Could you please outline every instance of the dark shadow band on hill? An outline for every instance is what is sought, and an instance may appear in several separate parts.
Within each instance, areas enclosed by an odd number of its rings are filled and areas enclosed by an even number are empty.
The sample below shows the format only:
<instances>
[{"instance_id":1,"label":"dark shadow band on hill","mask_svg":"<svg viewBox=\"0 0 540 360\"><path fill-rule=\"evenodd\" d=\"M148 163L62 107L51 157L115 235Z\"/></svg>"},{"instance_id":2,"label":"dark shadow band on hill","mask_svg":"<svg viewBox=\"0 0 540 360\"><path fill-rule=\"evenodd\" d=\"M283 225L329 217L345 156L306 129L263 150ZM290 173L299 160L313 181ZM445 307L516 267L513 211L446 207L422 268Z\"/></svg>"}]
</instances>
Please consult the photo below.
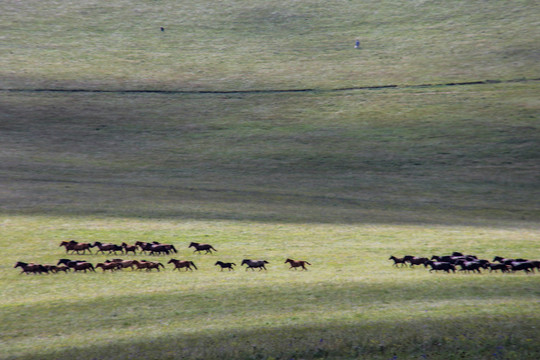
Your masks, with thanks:
<instances>
[{"instance_id":1,"label":"dark shadow band on hill","mask_svg":"<svg viewBox=\"0 0 540 360\"><path fill-rule=\"evenodd\" d=\"M31 190L35 195L27 194L28 200L20 199L14 201L5 197L0 207L0 214L6 215L55 216L77 217L94 216L130 218L175 219L221 221L250 221L266 223L276 223L381 224L410 225L421 224L444 225L460 225L506 227L510 226L535 227L540 216L540 210L533 207L521 207L509 204L499 207L497 203L480 204L456 202L446 199L433 199L416 202L409 199L385 199L369 197L350 197L322 194L307 194L291 191L242 190L233 188L182 187L177 185L139 184L113 181L83 180L63 180L42 177L18 179L17 184ZM7 190L12 186L6 185Z\"/></svg>"},{"instance_id":2,"label":"dark shadow band on hill","mask_svg":"<svg viewBox=\"0 0 540 360\"><path fill-rule=\"evenodd\" d=\"M465 285L461 282L449 282L435 291L429 291L434 283L418 282L407 284L364 284L357 282L334 284L314 284L296 288L256 286L227 291L222 288L189 292L181 291L122 296L103 302L101 298L57 303L14 306L5 314L8 324L18 319L19 328L27 329L25 336L42 336L33 332L32 327L43 329L48 320L41 315L66 323L63 329L66 333L100 330L104 334L113 329L134 333L132 341L125 338L90 345L75 344L51 352L46 346L40 352L8 357L2 359L206 359L304 359L342 357L347 358L377 358L388 359L395 355L399 358L420 358L424 355L431 359L486 358L498 350L505 359L505 352L518 354L523 359L539 358L540 344L532 340L540 338L540 319L533 306L515 311L459 313L459 304L465 303L463 309L473 306L467 301L477 301L489 308L493 301L519 299L534 304L538 292L532 291L523 293L523 288L508 282L484 284L471 278L471 282ZM314 304L319 315L324 309L355 309L354 316L347 320L318 319L315 311L307 323L286 325L268 323L257 315L291 312L291 318L302 311L312 313ZM407 301L435 304L432 309L416 308L416 313L398 320L371 319L373 312L384 313L385 306L395 308ZM227 322L227 317L254 318L247 329L212 330L212 318ZM130 324L153 328L160 323L166 323L161 334L152 336L133 332ZM456 306L457 312L451 317L437 313L437 305L441 302ZM140 323L137 308L155 309L155 317ZM190 324L208 324L208 330L190 331ZM250 305L254 298L251 293L260 301L254 310ZM434 274L434 277L450 278L455 275ZM459 356L453 357L456 349L460 350ZM315 303L304 300L315 297ZM4 335L8 340L11 334L7 331ZM17 316L22 310L24 317Z\"/></svg>"},{"instance_id":3,"label":"dark shadow band on hill","mask_svg":"<svg viewBox=\"0 0 540 360\"><path fill-rule=\"evenodd\" d=\"M111 339L107 343L88 345L74 344L70 347L55 351L24 354L20 356L8 356L5 360L23 359L28 360L59 360L70 359L89 360L158 359L162 360L195 359L205 360L242 359L365 359L438 359L442 360L465 359L538 359L540 355L540 346L536 340L540 335L538 318L522 317L499 319L487 315L470 317L458 316L443 321L428 319L403 320L398 322L352 321L342 324L283 326L262 325L257 329L218 331L206 331L199 333L182 332L182 323L177 324L180 332L157 337L134 333L132 341Z\"/></svg>"},{"instance_id":4,"label":"dark shadow band on hill","mask_svg":"<svg viewBox=\"0 0 540 360\"><path fill-rule=\"evenodd\" d=\"M96 89L74 88L16 88L0 89L1 92L43 92L76 93L112 93L119 94L123 93L130 94L206 94L229 95L256 94L296 93L317 92L317 93L346 91L367 90L401 89L458 86L485 85L540 81L540 78L534 78L530 79L524 78L516 78L518 79L498 80L494 79L482 80L462 81L443 83L407 84L369 85L327 89L308 88L288 89L258 89L236 90L170 90L148 89Z\"/></svg>"}]
</instances>

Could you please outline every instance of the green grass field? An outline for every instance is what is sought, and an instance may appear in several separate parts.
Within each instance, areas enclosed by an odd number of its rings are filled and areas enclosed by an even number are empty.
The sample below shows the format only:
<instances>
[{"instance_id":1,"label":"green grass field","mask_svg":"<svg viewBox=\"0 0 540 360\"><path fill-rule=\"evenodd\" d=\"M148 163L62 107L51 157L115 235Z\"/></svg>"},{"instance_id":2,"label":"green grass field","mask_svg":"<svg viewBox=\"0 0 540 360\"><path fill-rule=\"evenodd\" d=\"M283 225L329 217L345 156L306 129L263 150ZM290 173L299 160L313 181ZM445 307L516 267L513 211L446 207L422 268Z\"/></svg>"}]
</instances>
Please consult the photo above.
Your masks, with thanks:
<instances>
[{"instance_id":1,"label":"green grass field","mask_svg":"<svg viewBox=\"0 0 540 360\"><path fill-rule=\"evenodd\" d=\"M520 359L540 358L540 274L447 274L392 266L389 256L449 254L457 250L491 260L495 255L540 259L540 197L539 4L534 1L232 1L4 1L0 2L0 263L0 359ZM55 263L62 257L83 258L95 264L113 256L97 255L66 255L59 242L72 239L89 242L157 241L176 244L175 258L193 260L200 269L192 273L166 271L36 275L20 275L16 261ZM215 260L239 262L245 258L268 259L268 272L218 271ZM192 241L212 243L219 251L212 255L196 255L187 246ZM286 257L310 261L309 271L287 270ZM123 255L124 258L148 259L149 255ZM361 49L353 49L355 39L361 40ZM155 257L165 264L172 256Z\"/></svg>"}]
</instances>

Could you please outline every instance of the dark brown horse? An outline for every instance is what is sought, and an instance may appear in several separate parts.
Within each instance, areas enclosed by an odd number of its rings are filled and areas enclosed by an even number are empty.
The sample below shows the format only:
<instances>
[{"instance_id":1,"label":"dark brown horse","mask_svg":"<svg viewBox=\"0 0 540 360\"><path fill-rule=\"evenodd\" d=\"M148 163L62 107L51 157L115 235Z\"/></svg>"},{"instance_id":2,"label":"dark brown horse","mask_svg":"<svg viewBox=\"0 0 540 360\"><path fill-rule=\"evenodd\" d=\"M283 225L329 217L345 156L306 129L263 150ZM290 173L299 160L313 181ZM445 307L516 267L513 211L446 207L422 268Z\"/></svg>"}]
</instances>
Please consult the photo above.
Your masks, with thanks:
<instances>
[{"instance_id":1,"label":"dark brown horse","mask_svg":"<svg viewBox=\"0 0 540 360\"><path fill-rule=\"evenodd\" d=\"M122 246L126 254L129 252L133 252L133 254L136 254L137 249L137 245L128 245L127 243L123 242L122 242L121 246Z\"/></svg>"},{"instance_id":2,"label":"dark brown horse","mask_svg":"<svg viewBox=\"0 0 540 360\"><path fill-rule=\"evenodd\" d=\"M196 252L207 251L204 253L212 253L211 249L212 250L217 251L212 245L208 244L203 244L195 242L191 242L188 248L194 247L195 248L194 252Z\"/></svg>"},{"instance_id":3,"label":"dark brown horse","mask_svg":"<svg viewBox=\"0 0 540 360\"><path fill-rule=\"evenodd\" d=\"M91 246L96 247L99 249L96 253L102 252L104 255L106 250L107 252L108 250L108 254L112 254L114 251L115 255L117 251L120 251L120 253L123 253L123 247L115 244L109 243L104 244L98 241L97 241Z\"/></svg>"},{"instance_id":4,"label":"dark brown horse","mask_svg":"<svg viewBox=\"0 0 540 360\"><path fill-rule=\"evenodd\" d=\"M144 253L149 252L151 256L156 254L160 255L164 254L169 255L170 252L177 253L177 251L174 245L155 242L152 243L137 241L135 246L139 246L141 249L141 253Z\"/></svg>"},{"instance_id":5,"label":"dark brown horse","mask_svg":"<svg viewBox=\"0 0 540 360\"><path fill-rule=\"evenodd\" d=\"M165 268L163 264L162 263L149 261L143 260L140 261L134 260L133 263L139 270L144 269L146 269L146 271L151 271L152 269L156 269L160 271L159 267L161 266L161 267Z\"/></svg>"},{"instance_id":6,"label":"dark brown horse","mask_svg":"<svg viewBox=\"0 0 540 360\"><path fill-rule=\"evenodd\" d=\"M68 251L72 250L73 245L77 244L73 240L68 242L66 241L62 241L59 246L60 247L64 246L66 250L66 255L68 252Z\"/></svg>"},{"instance_id":7,"label":"dark brown horse","mask_svg":"<svg viewBox=\"0 0 540 360\"><path fill-rule=\"evenodd\" d=\"M192 266L197 270L199 270L198 269L195 264L191 261L186 260L184 261L179 260L175 259L170 259L168 262L168 264L173 263L175 267L174 267L173 271L177 269L180 271L181 268L185 268L185 271L189 271L187 270L193 271Z\"/></svg>"},{"instance_id":8,"label":"dark brown horse","mask_svg":"<svg viewBox=\"0 0 540 360\"><path fill-rule=\"evenodd\" d=\"M68 242L64 241L60 242L60 246L65 246L66 250L66 254L68 251L72 251L74 254L76 250L77 254L81 254L80 253L81 250L84 255L87 249L90 253L92 253L91 248L93 245L89 243L80 243L76 241L72 240Z\"/></svg>"},{"instance_id":9,"label":"dark brown horse","mask_svg":"<svg viewBox=\"0 0 540 360\"><path fill-rule=\"evenodd\" d=\"M289 269L293 269L293 267L296 271L298 267L302 267L302 269L307 271L308 270L305 266L305 264L310 265L311 265L309 262L301 260L293 260L288 258L285 262L285 263L289 263L290 267Z\"/></svg>"},{"instance_id":10,"label":"dark brown horse","mask_svg":"<svg viewBox=\"0 0 540 360\"><path fill-rule=\"evenodd\" d=\"M89 270L95 272L95 268L94 267L91 263L87 262L78 262L80 263L76 263L72 268L74 269L74 272L80 271L84 271L86 274L87 270Z\"/></svg>"},{"instance_id":11,"label":"dark brown horse","mask_svg":"<svg viewBox=\"0 0 540 360\"><path fill-rule=\"evenodd\" d=\"M135 260L126 260L118 259L114 259L111 261L107 260L104 262L114 263L118 264L119 268L119 269L128 268L128 267L132 269L133 270Z\"/></svg>"},{"instance_id":12,"label":"dark brown horse","mask_svg":"<svg viewBox=\"0 0 540 360\"><path fill-rule=\"evenodd\" d=\"M62 272L66 273L70 271L70 268L67 266L63 264L61 265L56 265L56 273L61 272L59 271L64 271Z\"/></svg>"},{"instance_id":13,"label":"dark brown horse","mask_svg":"<svg viewBox=\"0 0 540 360\"><path fill-rule=\"evenodd\" d=\"M29 263L19 261L15 264L14 268L20 267L21 269L22 270L20 274L25 273L28 275L29 273L35 274L39 273L40 274L44 273L48 273L49 270L42 265L39 264Z\"/></svg>"},{"instance_id":14,"label":"dark brown horse","mask_svg":"<svg viewBox=\"0 0 540 360\"><path fill-rule=\"evenodd\" d=\"M237 264L228 262L226 263L221 261L217 261L214 266L215 266L219 265L221 268L220 272L221 271L226 268L230 271L234 270L233 266L237 266L235 265Z\"/></svg>"},{"instance_id":15,"label":"dark brown horse","mask_svg":"<svg viewBox=\"0 0 540 360\"><path fill-rule=\"evenodd\" d=\"M177 249L173 246L175 245L158 243L154 243L150 245L149 250L151 255L153 255L156 253L160 255L163 253L164 254L169 255L170 252L177 253Z\"/></svg>"},{"instance_id":16,"label":"dark brown horse","mask_svg":"<svg viewBox=\"0 0 540 360\"><path fill-rule=\"evenodd\" d=\"M59 270L58 265L46 264L41 265L50 272L53 273L57 273Z\"/></svg>"},{"instance_id":17,"label":"dark brown horse","mask_svg":"<svg viewBox=\"0 0 540 360\"><path fill-rule=\"evenodd\" d=\"M137 245L140 249L141 253L146 253L147 250L146 249L150 247L148 246L152 244L150 243L141 241L137 241L135 244L136 247Z\"/></svg>"},{"instance_id":18,"label":"dark brown horse","mask_svg":"<svg viewBox=\"0 0 540 360\"><path fill-rule=\"evenodd\" d=\"M105 270L115 271L121 269L121 265L119 263L113 262L108 262L104 263L99 263L95 266L96 270L98 268L102 268L103 272L107 271Z\"/></svg>"}]
</instances>

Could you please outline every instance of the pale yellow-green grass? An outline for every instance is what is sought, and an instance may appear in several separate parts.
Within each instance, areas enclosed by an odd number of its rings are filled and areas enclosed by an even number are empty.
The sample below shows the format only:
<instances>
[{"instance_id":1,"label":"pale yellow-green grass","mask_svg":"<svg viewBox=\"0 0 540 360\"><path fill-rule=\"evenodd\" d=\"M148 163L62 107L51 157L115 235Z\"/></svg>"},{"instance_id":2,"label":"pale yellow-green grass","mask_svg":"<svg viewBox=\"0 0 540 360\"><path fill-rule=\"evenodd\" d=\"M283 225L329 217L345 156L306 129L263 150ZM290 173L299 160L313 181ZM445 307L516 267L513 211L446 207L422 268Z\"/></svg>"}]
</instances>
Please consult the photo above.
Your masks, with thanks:
<instances>
[{"instance_id":1,"label":"pale yellow-green grass","mask_svg":"<svg viewBox=\"0 0 540 360\"><path fill-rule=\"evenodd\" d=\"M489 346L505 346L515 350L538 337L538 275L512 274L432 274L423 268L394 268L388 256L445 254L458 250L488 258L498 255L524 257L538 253L538 229L449 226L270 224L227 221L188 221L47 217L4 217L2 221L2 273L2 334L7 358L63 358L75 354L81 358L128 358L132 347L151 358L174 358L184 355L191 358L249 357L255 346L263 357L290 356L298 350L310 359L320 350L330 356L344 356L364 351L369 358L394 352L419 357L422 352L437 358L435 341L446 338L472 356L487 356L484 348L474 350L488 335L498 335ZM72 238L82 241L114 242L144 240L156 240L175 244L180 253L173 257L194 260L199 271L177 273L168 265L166 271L149 273L128 270L116 273L60 274L36 276L19 274L12 264L19 260L51 263L66 255L58 242ZM240 263L243 258L264 258L270 262L267 272L251 272L239 267L233 272L221 272L213 264L218 259ZM195 255L187 246L191 240L213 243L219 251L212 255ZM307 272L289 270L283 262L286 257L303 258L312 263ZM111 256L85 254L66 256L71 258L84 258L95 263ZM528 330L509 339L504 333L521 327ZM237 343L231 343L226 334L238 334ZM532 345L521 349L533 353L539 349ZM130 255L123 257L145 258L149 255ZM170 256L156 257L165 264ZM472 326L473 318L483 323ZM322 343L312 342L321 335ZM503 326L492 334L495 326ZM420 349L405 349L414 345Z\"/></svg>"}]
</instances>

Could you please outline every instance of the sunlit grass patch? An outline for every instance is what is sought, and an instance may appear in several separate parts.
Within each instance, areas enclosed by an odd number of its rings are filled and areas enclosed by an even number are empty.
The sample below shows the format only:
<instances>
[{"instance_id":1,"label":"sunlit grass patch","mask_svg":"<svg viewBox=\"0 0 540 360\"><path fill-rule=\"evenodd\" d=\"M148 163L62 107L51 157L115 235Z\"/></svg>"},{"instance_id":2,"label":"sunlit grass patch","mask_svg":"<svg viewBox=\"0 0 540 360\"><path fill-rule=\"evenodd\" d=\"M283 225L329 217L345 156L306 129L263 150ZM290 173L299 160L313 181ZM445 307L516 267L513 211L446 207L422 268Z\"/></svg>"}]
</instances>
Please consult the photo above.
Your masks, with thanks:
<instances>
[{"instance_id":1,"label":"sunlit grass patch","mask_svg":"<svg viewBox=\"0 0 540 360\"><path fill-rule=\"evenodd\" d=\"M396 269L388 259L389 253L426 255L445 253L458 249L486 257L501 253L524 257L537 252L536 229L495 229L475 227L447 227L364 225L267 224L243 222L184 222L126 219L31 217L3 217L4 251L1 270L2 294L2 333L9 358L67 358L76 354L82 358L123 358L137 352L151 358L218 358L224 354L232 358L256 356L280 358L357 357L419 356L423 354L442 359L454 347L459 347L465 356L483 357L494 348L506 351L507 357L534 353L539 350L530 340L537 336L538 282L537 274L432 274L422 267ZM176 272L169 265L165 271L151 273L126 270L115 273L92 273L41 275L19 275L10 263L22 258L45 263L66 256L56 243L67 234L117 243L127 237L131 241L153 238L176 244L180 252L175 258L192 259L200 268L196 272ZM245 257L269 259L268 271L246 271L240 266L233 272L221 272L213 263L219 258L238 263ZM191 240L203 238L219 250L214 255L195 255L187 246ZM308 271L290 271L284 261L285 257L304 258L312 263ZM95 263L108 256L87 254L67 257L84 258ZM155 257L163 263L170 257ZM24 247L13 246L14 239Z\"/></svg>"}]
</instances>

